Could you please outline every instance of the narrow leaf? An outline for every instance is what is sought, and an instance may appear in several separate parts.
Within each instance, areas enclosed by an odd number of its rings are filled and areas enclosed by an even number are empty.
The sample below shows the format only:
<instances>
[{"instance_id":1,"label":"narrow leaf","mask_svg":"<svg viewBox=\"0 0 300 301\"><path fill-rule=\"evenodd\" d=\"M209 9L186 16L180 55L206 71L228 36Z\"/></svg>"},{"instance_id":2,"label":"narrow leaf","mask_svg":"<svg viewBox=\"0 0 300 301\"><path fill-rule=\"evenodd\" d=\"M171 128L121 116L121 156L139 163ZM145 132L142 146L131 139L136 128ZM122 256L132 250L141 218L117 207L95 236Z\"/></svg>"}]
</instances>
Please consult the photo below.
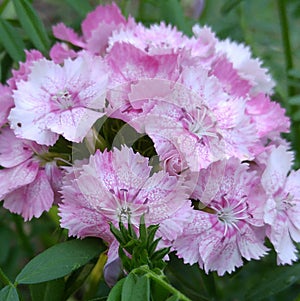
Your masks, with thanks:
<instances>
[{"instance_id":1,"label":"narrow leaf","mask_svg":"<svg viewBox=\"0 0 300 301\"><path fill-rule=\"evenodd\" d=\"M25 60L25 54L24 52L25 46L20 36L14 27L12 26L6 21L0 18L0 42L11 57L11 58L17 62Z\"/></svg>"},{"instance_id":2,"label":"narrow leaf","mask_svg":"<svg viewBox=\"0 0 300 301\"><path fill-rule=\"evenodd\" d=\"M101 253L106 249L99 239L88 238L83 240L72 240L55 245L34 258L25 266L16 279L16 283L29 284L38 283L60 278L68 274L82 266Z\"/></svg>"},{"instance_id":3,"label":"narrow leaf","mask_svg":"<svg viewBox=\"0 0 300 301\"><path fill-rule=\"evenodd\" d=\"M37 49L46 54L50 46L49 39L44 26L41 20L33 8L31 4L28 0L13 0L13 1L17 15L22 26L26 32L29 38Z\"/></svg>"},{"instance_id":4,"label":"narrow leaf","mask_svg":"<svg viewBox=\"0 0 300 301\"><path fill-rule=\"evenodd\" d=\"M0 292L0 301L19 301L19 299L17 291L15 287L11 286L5 286Z\"/></svg>"}]
</instances>

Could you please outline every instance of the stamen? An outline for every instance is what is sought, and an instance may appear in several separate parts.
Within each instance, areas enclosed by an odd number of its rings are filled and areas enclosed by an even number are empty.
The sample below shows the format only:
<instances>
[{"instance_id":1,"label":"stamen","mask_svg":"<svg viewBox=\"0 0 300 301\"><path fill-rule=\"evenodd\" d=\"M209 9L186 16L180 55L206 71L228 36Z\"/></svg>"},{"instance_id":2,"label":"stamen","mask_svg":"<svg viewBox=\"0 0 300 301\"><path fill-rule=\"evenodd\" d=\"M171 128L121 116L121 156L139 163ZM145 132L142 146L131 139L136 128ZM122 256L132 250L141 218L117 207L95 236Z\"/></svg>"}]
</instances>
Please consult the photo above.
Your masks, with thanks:
<instances>
[{"instance_id":1,"label":"stamen","mask_svg":"<svg viewBox=\"0 0 300 301\"><path fill-rule=\"evenodd\" d=\"M57 94L52 96L51 99L51 100L57 104L60 109L67 109L73 106L74 105L73 98L69 91L65 89L64 90L57 92Z\"/></svg>"}]
</instances>

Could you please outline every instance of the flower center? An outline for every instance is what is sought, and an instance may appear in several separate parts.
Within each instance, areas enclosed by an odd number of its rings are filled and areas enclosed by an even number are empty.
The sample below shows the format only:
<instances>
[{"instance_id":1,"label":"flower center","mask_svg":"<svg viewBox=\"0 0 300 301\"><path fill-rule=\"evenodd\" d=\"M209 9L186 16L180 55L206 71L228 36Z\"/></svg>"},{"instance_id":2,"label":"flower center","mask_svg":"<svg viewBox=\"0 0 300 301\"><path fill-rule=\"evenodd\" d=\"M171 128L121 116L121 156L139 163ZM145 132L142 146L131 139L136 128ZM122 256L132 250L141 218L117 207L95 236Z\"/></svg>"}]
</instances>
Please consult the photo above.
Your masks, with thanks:
<instances>
[{"instance_id":1,"label":"flower center","mask_svg":"<svg viewBox=\"0 0 300 301\"><path fill-rule=\"evenodd\" d=\"M193 114L189 113L184 109L182 109L185 114L185 116L183 119L187 126L188 130L196 135L201 139L205 136L216 138L218 138L218 134L216 133L215 128L216 123L213 119L208 112L208 109L204 106L200 107L196 107L196 109Z\"/></svg>"},{"instance_id":2,"label":"flower center","mask_svg":"<svg viewBox=\"0 0 300 301\"><path fill-rule=\"evenodd\" d=\"M146 199L141 203L135 202L137 195L133 196L129 201L128 198L128 189L120 189L117 193L112 189L110 190L112 197L112 201L107 208L101 208L105 215L109 217L114 220L125 222L129 220L134 224L139 223L139 219L141 215L148 212L149 208L147 205L148 199Z\"/></svg>"},{"instance_id":3,"label":"flower center","mask_svg":"<svg viewBox=\"0 0 300 301\"><path fill-rule=\"evenodd\" d=\"M66 89L65 89L58 92L54 95L51 98L51 99L58 107L58 108L63 110L68 109L74 105L74 102L72 94Z\"/></svg>"},{"instance_id":4,"label":"flower center","mask_svg":"<svg viewBox=\"0 0 300 301\"><path fill-rule=\"evenodd\" d=\"M237 201L233 199L229 200L226 196L222 196L222 198L221 202L213 201L211 206L209 207L212 209L216 212L219 221L224 224L224 234L222 235L226 236L228 229L233 227L234 228L238 231L239 231L238 225L238 221L248 219L251 215L247 212L248 208L248 205L246 201L246 196L244 196L238 201Z\"/></svg>"},{"instance_id":5,"label":"flower center","mask_svg":"<svg viewBox=\"0 0 300 301\"><path fill-rule=\"evenodd\" d=\"M281 211L285 211L289 209L291 207L295 206L294 202L293 201L294 197L291 194L287 193L286 195L282 196L282 194L280 194L277 196L275 196L275 199L277 210Z\"/></svg>"}]
</instances>

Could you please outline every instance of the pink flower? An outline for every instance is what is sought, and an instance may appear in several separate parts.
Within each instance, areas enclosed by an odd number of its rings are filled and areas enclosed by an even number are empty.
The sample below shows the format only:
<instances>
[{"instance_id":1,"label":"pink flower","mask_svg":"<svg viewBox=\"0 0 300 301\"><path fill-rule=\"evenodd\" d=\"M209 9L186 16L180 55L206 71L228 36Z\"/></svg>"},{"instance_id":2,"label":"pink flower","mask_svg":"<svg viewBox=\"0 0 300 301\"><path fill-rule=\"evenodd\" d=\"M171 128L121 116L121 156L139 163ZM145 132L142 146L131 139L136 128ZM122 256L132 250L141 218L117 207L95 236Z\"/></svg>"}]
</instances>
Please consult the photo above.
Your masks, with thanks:
<instances>
[{"instance_id":1,"label":"pink flower","mask_svg":"<svg viewBox=\"0 0 300 301\"><path fill-rule=\"evenodd\" d=\"M108 97L109 105L107 109L108 114L112 117L121 119L128 123L137 116L141 122L141 117L146 115L149 110L154 105L150 102L149 109L147 103L152 100L146 97L152 91L146 86L139 89L142 86L138 84L153 80L160 80L163 82L167 80L175 81L179 78L178 55L176 54L150 55L130 44L122 43L115 43L112 49L106 57L106 61L111 71L110 76L109 90ZM139 85L136 89L134 85ZM144 122L140 127L143 128ZM147 94L142 95L143 92Z\"/></svg>"},{"instance_id":2,"label":"pink flower","mask_svg":"<svg viewBox=\"0 0 300 301\"><path fill-rule=\"evenodd\" d=\"M137 230L141 215L145 213L145 221L147 225L160 223L158 235L163 237L163 240L170 243L181 233L188 214L191 209L186 190L181 182L164 171L160 171L151 175L151 168L148 164L148 159L124 146L121 150L116 149L102 153L98 150L89 160L89 164L76 165L74 171L70 170L66 177L62 189L63 201L60 205L61 226L69 230L69 234L80 237L93 236L98 236L111 243L115 241L109 229L109 222L113 222L116 226L120 220L125 221L129 218Z\"/></svg>"},{"instance_id":3,"label":"pink flower","mask_svg":"<svg viewBox=\"0 0 300 301\"><path fill-rule=\"evenodd\" d=\"M193 26L193 31L194 35L186 43L185 48L190 49L192 57L197 57L197 60L200 60L201 64L206 67L210 68L211 64L215 59L216 55L216 44L218 41L214 32L207 26L201 27L197 24Z\"/></svg>"},{"instance_id":4,"label":"pink flower","mask_svg":"<svg viewBox=\"0 0 300 301\"><path fill-rule=\"evenodd\" d=\"M77 57L78 54L73 50L69 48L69 46L65 43L56 43L50 50L49 54L54 63L61 64L63 63L65 59L69 58L73 59Z\"/></svg>"},{"instance_id":5,"label":"pink flower","mask_svg":"<svg viewBox=\"0 0 300 301\"><path fill-rule=\"evenodd\" d=\"M37 50L25 50L26 57L26 61L24 63L20 63L19 65L19 69L17 70L12 70L13 77L12 77L7 81L11 89L16 89L17 87L17 83L23 80L27 81L28 75L31 71L31 66L32 68L33 63L43 58L43 55Z\"/></svg>"},{"instance_id":6,"label":"pink flower","mask_svg":"<svg viewBox=\"0 0 300 301\"><path fill-rule=\"evenodd\" d=\"M249 47L226 39L227 40L222 41L218 41L216 45L216 51L221 54L225 54L229 60L233 65L234 69L236 69L241 78L248 81L251 85L251 94L255 95L259 93L271 94L275 83L269 74L267 69L262 67L262 63L259 59L251 57L251 52Z\"/></svg>"},{"instance_id":7,"label":"pink flower","mask_svg":"<svg viewBox=\"0 0 300 301\"><path fill-rule=\"evenodd\" d=\"M185 42L188 38L175 28L170 25L166 25L163 21L159 24L153 24L148 28L141 24L140 23L135 26L128 26L117 31L114 31L109 39L109 46L107 50L109 52L113 46L117 43L123 43L130 44L134 46L140 50L150 54L150 55L167 54L173 53L177 51L185 45Z\"/></svg>"},{"instance_id":8,"label":"pink flower","mask_svg":"<svg viewBox=\"0 0 300 301\"><path fill-rule=\"evenodd\" d=\"M285 132L289 132L290 123L290 119L285 115L285 109L281 107L277 102L271 101L267 95L259 94L251 99L246 103L246 112L248 116L250 116L252 122L255 126L257 130L258 136L261 138L274 138L280 136L280 133Z\"/></svg>"},{"instance_id":9,"label":"pink flower","mask_svg":"<svg viewBox=\"0 0 300 301\"><path fill-rule=\"evenodd\" d=\"M213 271L217 271L218 275L222 275L226 272L231 273L238 267L243 265L242 257L248 260L257 259L266 254L267 249L264 245L264 233L263 222L256 218L256 212L261 211L260 204L261 200L252 191L257 184L257 178L254 172L249 172L247 164L241 164L239 160L234 158L213 163L206 169L200 171L198 182L192 198L198 201L195 205L195 210L192 212L189 223L187 223L181 236L177 238L174 243L174 247L177 252L178 256L183 258L186 263L193 264L197 262L206 272Z\"/></svg>"},{"instance_id":10,"label":"pink flower","mask_svg":"<svg viewBox=\"0 0 300 301\"><path fill-rule=\"evenodd\" d=\"M0 172L0 199L4 201L4 207L15 213L20 214L25 220L29 220L33 217L39 217L44 211L48 211L51 207L54 201L55 192L54 190L58 188L58 184L62 175L55 162L47 162L42 158L47 152L47 148L39 145L31 141L16 138L12 130L7 127L1 129L0 138L0 165L4 167ZM55 179L50 175L55 173Z\"/></svg>"},{"instance_id":11,"label":"pink flower","mask_svg":"<svg viewBox=\"0 0 300 301\"><path fill-rule=\"evenodd\" d=\"M65 60L63 67L45 59L35 62L32 67L28 79L17 83L17 90L15 90L13 95L15 103L15 107L11 111L9 118L12 127L18 137L33 140L40 144L53 145L57 140L60 134L72 142L81 142L89 130L96 120L104 115L105 99L107 79L107 69L101 58L97 58L86 53L72 61L71 59Z\"/></svg>"},{"instance_id":12,"label":"pink flower","mask_svg":"<svg viewBox=\"0 0 300 301\"><path fill-rule=\"evenodd\" d=\"M102 6L98 6L94 11L90 12L82 23L82 27L83 37L79 37L72 29L67 27L62 23L60 23L53 27L53 33L55 37L64 41L69 42L74 45L88 50L94 54L100 54L104 53L108 44L108 39L114 30L117 30L125 26L127 22L121 13L120 9L114 4Z\"/></svg>"},{"instance_id":13,"label":"pink flower","mask_svg":"<svg viewBox=\"0 0 300 301\"><path fill-rule=\"evenodd\" d=\"M6 123L8 122L8 117L10 110L14 105L13 99L12 97L12 93L11 89L7 86L0 84L0 128Z\"/></svg>"},{"instance_id":14,"label":"pink flower","mask_svg":"<svg viewBox=\"0 0 300 301\"><path fill-rule=\"evenodd\" d=\"M277 253L277 264L292 264L292 261L297 260L296 251L293 241L300 243L300 224L299 220L300 208L300 171L290 171L292 163L293 155L291 152L287 152L285 147L281 146L273 149L268 159L266 168L262 176L261 181L267 195L267 199L264 210L264 222L268 225L267 234Z\"/></svg>"}]
</instances>

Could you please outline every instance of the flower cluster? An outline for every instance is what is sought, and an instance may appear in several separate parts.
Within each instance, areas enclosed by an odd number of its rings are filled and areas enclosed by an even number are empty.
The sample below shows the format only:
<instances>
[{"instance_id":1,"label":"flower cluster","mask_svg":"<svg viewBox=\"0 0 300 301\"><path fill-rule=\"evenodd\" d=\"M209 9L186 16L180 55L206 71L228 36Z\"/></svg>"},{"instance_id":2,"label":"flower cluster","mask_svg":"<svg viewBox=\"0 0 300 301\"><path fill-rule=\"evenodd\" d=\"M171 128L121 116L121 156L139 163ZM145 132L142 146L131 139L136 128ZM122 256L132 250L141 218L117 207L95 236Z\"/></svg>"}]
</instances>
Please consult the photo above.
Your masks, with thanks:
<instances>
[{"instance_id":1,"label":"flower cluster","mask_svg":"<svg viewBox=\"0 0 300 301\"><path fill-rule=\"evenodd\" d=\"M82 23L82 36L61 23L53 27L53 34L59 41L51 48L48 59L36 50L26 51L26 60L12 74L6 85L0 85L0 166L0 196L4 207L28 220L49 210L53 204L58 204L61 227L68 229L70 235L78 237L97 236L109 244L109 263L117 258L118 243L110 231L109 224L130 220L134 228L138 229L140 218L144 214L146 225L160 224L157 236L162 238L159 244L172 248L185 263L197 264L207 272L216 271L220 276L243 265L243 260L259 259L269 251L264 242L268 238L277 253L277 264L290 264L297 259L295 242L300 242L300 171L292 171L293 155L288 142L280 135L289 131L290 121L279 104L270 99L274 83L267 69L263 68L260 60L252 58L249 47L229 40L219 40L209 27L193 26L193 37L186 36L172 26L161 23L146 27L132 18L125 19L116 4L97 7ZM121 122L122 126L115 130L112 122L105 126L109 120Z\"/></svg>"}]
</instances>

